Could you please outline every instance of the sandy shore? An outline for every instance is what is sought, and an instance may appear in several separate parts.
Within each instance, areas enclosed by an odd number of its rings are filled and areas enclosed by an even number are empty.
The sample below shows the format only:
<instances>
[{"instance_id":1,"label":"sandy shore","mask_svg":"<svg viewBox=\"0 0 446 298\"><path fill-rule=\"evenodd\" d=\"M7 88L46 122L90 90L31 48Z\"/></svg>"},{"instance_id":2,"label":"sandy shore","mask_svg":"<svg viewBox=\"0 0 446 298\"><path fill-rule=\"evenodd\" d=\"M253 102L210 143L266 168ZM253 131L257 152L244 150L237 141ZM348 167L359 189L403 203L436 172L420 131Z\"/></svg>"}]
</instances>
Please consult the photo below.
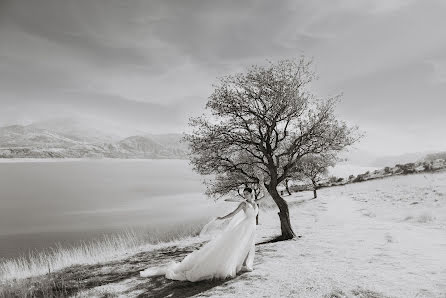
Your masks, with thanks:
<instances>
[{"instance_id":1,"label":"sandy shore","mask_svg":"<svg viewBox=\"0 0 446 298\"><path fill-rule=\"evenodd\" d=\"M46 291L74 297L320 297L446 297L446 172L433 174L422 174L394 177L320 190L318 199L311 200L311 192L296 193L286 198L289 203L292 221L296 234L303 236L295 240L272 243L263 243L278 234L279 221L275 210L261 210L256 242L256 253L254 271L240 274L237 278L221 281L207 281L195 283L168 280L163 277L141 278L138 272L150 266L162 265L171 260L180 260L186 255L203 244L198 238L177 245L150 251L142 251L119 260L102 264L73 266L45 277L30 279L27 283L30 287L34 282L36 291L44 282L51 285ZM44 292L35 291L36 296L45 296Z\"/></svg>"}]
</instances>

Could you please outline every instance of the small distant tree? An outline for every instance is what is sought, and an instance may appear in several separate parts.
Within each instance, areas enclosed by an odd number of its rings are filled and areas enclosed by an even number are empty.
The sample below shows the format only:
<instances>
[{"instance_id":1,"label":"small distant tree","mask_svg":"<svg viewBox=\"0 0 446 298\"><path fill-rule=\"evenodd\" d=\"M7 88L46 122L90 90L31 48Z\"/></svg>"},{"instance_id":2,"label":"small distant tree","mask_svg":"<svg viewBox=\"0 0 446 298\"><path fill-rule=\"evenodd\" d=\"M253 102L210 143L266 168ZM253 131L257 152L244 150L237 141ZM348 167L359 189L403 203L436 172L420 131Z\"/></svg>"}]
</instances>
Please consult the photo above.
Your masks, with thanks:
<instances>
[{"instance_id":1,"label":"small distant tree","mask_svg":"<svg viewBox=\"0 0 446 298\"><path fill-rule=\"evenodd\" d=\"M317 198L317 190L319 186L319 182L327 176L328 172L328 167L335 165L336 158L332 155L308 155L300 160L294 171L295 178L302 180L308 180L312 183L314 198Z\"/></svg>"},{"instance_id":2,"label":"small distant tree","mask_svg":"<svg viewBox=\"0 0 446 298\"><path fill-rule=\"evenodd\" d=\"M290 178L285 178L284 184L287 192L289 196L290 194L291 196L291 192L289 188L289 184Z\"/></svg>"},{"instance_id":3,"label":"small distant tree","mask_svg":"<svg viewBox=\"0 0 446 298\"><path fill-rule=\"evenodd\" d=\"M185 140L190 146L190 159L195 171L203 175L212 175L214 180L208 189L210 194L219 196L226 189L226 185L232 185L233 175L237 175L236 181L247 183L262 183L278 207L282 233L280 239L285 240L295 237L290 220L288 205L279 193L277 188L289 175L298 162L307 155L341 151L358 140L357 128L349 126L336 118L334 110L340 96L321 100L311 94L308 87L315 75L310 66L311 62L302 57L298 60L283 60L264 66L251 66L246 72L224 77L217 84L206 105L209 114L189 119L193 132L185 135ZM259 170L264 176L264 183L254 174Z\"/></svg>"},{"instance_id":4,"label":"small distant tree","mask_svg":"<svg viewBox=\"0 0 446 298\"><path fill-rule=\"evenodd\" d=\"M338 179L336 176L332 176L329 178L329 182L332 183L336 183Z\"/></svg>"}]
</instances>

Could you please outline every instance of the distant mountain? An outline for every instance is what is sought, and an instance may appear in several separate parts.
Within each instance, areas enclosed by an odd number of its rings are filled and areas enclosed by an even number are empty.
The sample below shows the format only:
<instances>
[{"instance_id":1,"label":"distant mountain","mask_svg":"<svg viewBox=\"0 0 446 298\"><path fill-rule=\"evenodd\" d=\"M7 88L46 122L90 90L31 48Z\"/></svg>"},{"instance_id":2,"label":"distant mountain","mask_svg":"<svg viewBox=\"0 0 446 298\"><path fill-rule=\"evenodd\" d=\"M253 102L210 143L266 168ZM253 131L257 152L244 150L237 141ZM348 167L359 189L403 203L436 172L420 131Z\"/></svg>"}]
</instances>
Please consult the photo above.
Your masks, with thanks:
<instances>
[{"instance_id":1,"label":"distant mountain","mask_svg":"<svg viewBox=\"0 0 446 298\"><path fill-rule=\"evenodd\" d=\"M166 146L180 146L178 147L184 150L188 150L188 145L185 143L181 142L183 135L181 134L169 133L171 134L146 134L145 136L157 142Z\"/></svg>"},{"instance_id":2,"label":"distant mountain","mask_svg":"<svg viewBox=\"0 0 446 298\"><path fill-rule=\"evenodd\" d=\"M339 157L344 160L340 163L346 164L350 164L358 166L364 166L362 167L372 166L373 162L379 157L375 154L371 153L367 151L354 148L352 148L349 150L341 153Z\"/></svg>"},{"instance_id":3,"label":"distant mountain","mask_svg":"<svg viewBox=\"0 0 446 298\"><path fill-rule=\"evenodd\" d=\"M398 155L379 155L362 150L357 149L353 149L342 153L340 157L345 160L342 163L368 167L382 167L394 165L420 161L424 160L426 156L436 152L432 151L406 153Z\"/></svg>"},{"instance_id":4,"label":"distant mountain","mask_svg":"<svg viewBox=\"0 0 446 298\"><path fill-rule=\"evenodd\" d=\"M176 134L137 136L131 136L115 142L104 142L102 136L82 138L77 130L75 134L65 133L62 131L56 132L52 130L40 128L33 125L10 125L12 126L0 127L0 158L100 158L104 157L109 158L137 158L160 159L184 159L187 155L187 144L180 143L181 135Z\"/></svg>"},{"instance_id":5,"label":"distant mountain","mask_svg":"<svg viewBox=\"0 0 446 298\"><path fill-rule=\"evenodd\" d=\"M372 166L382 167L386 166L390 166L398 164L403 164L413 162L418 162L424 160L425 156L430 152L417 152L413 153L408 153L400 155L389 156L385 156L377 158L373 161Z\"/></svg>"},{"instance_id":6,"label":"distant mountain","mask_svg":"<svg viewBox=\"0 0 446 298\"><path fill-rule=\"evenodd\" d=\"M104 129L100 129L95 125L91 124L91 120L87 118L85 119L77 119L65 117L60 118L53 118L36 122L26 127L33 127L47 130L72 139L91 143L110 142L110 143L118 141L129 135L130 134L124 134L112 133L116 130L111 126L106 132Z\"/></svg>"},{"instance_id":7,"label":"distant mountain","mask_svg":"<svg viewBox=\"0 0 446 298\"><path fill-rule=\"evenodd\" d=\"M82 144L82 142L78 140L63 136L57 133L35 127L30 125L26 126L18 125L10 125L12 126L0 127L0 147L17 147L38 146L42 147L49 148L55 145L62 146L69 146L78 144Z\"/></svg>"},{"instance_id":8,"label":"distant mountain","mask_svg":"<svg viewBox=\"0 0 446 298\"><path fill-rule=\"evenodd\" d=\"M181 135L175 135L175 141L172 140L170 135L165 136L161 135L157 135L157 137L152 138L145 136L132 136L118 142L115 145L119 152L124 153L129 156L133 156L133 158L181 158L186 158L187 152L187 148L184 144L180 143Z\"/></svg>"}]
</instances>

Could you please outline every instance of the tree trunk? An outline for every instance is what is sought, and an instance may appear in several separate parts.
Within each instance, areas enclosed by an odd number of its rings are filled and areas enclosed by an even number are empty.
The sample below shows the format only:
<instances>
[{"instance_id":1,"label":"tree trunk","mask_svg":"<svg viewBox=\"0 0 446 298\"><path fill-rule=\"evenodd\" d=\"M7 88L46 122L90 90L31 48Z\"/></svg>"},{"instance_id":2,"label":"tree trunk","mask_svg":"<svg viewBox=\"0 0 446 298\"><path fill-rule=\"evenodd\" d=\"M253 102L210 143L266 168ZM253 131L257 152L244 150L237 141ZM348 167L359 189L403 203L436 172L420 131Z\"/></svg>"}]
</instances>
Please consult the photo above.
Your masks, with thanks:
<instances>
[{"instance_id":1,"label":"tree trunk","mask_svg":"<svg viewBox=\"0 0 446 298\"><path fill-rule=\"evenodd\" d=\"M286 191L287 191L290 196L291 194L288 183L289 181L289 179L285 179L285 183Z\"/></svg>"},{"instance_id":2,"label":"tree trunk","mask_svg":"<svg viewBox=\"0 0 446 298\"><path fill-rule=\"evenodd\" d=\"M256 225L260 224L259 223L259 211L256 216ZM255 191L254 190L255 200L259 199L258 198L259 193L258 193ZM258 208L260 207L259 204L256 203L256 204Z\"/></svg>"},{"instance_id":3,"label":"tree trunk","mask_svg":"<svg viewBox=\"0 0 446 298\"><path fill-rule=\"evenodd\" d=\"M294 238L296 236L292 228L289 215L289 210L287 202L281 197L277 191L277 188L273 186L269 186L268 191L278 207L280 211L278 214L280 219L281 225L281 231L282 233L281 238L282 240L286 240Z\"/></svg>"},{"instance_id":4,"label":"tree trunk","mask_svg":"<svg viewBox=\"0 0 446 298\"><path fill-rule=\"evenodd\" d=\"M312 181L313 187L313 189L314 199L318 198L317 197L317 185L315 181Z\"/></svg>"},{"instance_id":5,"label":"tree trunk","mask_svg":"<svg viewBox=\"0 0 446 298\"><path fill-rule=\"evenodd\" d=\"M260 224L259 223L259 211L256 216L256 225ZM258 203L257 206L259 206Z\"/></svg>"}]
</instances>

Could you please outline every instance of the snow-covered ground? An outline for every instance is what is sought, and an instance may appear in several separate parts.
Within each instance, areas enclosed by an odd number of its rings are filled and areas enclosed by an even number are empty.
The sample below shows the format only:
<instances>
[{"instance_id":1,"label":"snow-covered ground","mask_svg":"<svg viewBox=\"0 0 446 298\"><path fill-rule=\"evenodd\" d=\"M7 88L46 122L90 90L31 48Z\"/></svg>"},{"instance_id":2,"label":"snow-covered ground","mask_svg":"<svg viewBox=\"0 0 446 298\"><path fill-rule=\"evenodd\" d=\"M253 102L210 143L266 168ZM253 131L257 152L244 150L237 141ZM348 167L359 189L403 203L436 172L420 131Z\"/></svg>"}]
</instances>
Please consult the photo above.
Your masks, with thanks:
<instances>
[{"instance_id":1,"label":"snow-covered ground","mask_svg":"<svg viewBox=\"0 0 446 298\"><path fill-rule=\"evenodd\" d=\"M434 174L421 174L395 177L320 190L318 199L310 200L311 194L307 193L293 194L288 200L309 200L291 209L291 214L294 230L303 237L295 241L280 242L256 246L257 257L254 271L250 273L249 280L231 283L231 287L218 287L208 294L226 297L324 297L415 297L446 297L446 172ZM259 241L278 230L276 216L262 214L262 224L258 231Z\"/></svg>"}]
</instances>

